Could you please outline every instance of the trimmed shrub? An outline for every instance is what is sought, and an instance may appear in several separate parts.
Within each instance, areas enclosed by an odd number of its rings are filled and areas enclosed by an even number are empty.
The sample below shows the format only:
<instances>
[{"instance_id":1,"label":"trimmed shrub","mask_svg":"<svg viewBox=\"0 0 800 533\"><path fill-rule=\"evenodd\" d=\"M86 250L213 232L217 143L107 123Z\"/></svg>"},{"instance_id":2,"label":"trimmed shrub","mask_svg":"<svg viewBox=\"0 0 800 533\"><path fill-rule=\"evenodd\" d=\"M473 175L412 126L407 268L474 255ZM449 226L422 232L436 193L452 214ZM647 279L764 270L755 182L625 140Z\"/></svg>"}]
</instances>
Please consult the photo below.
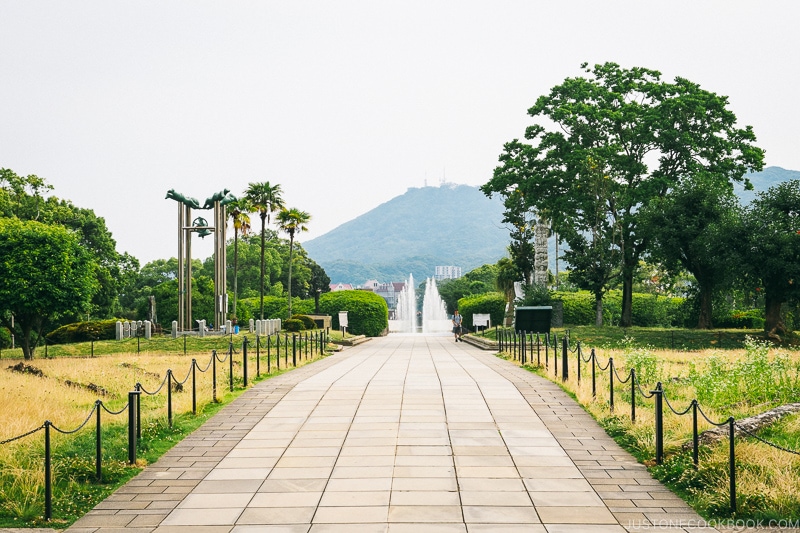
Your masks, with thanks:
<instances>
[{"instance_id":1,"label":"trimmed shrub","mask_svg":"<svg viewBox=\"0 0 800 533\"><path fill-rule=\"evenodd\" d=\"M73 323L62 326L51 332L45 337L50 344L63 344L79 342L87 342L93 340L112 340L116 338L116 322L122 319L108 319L94 321Z\"/></svg>"},{"instance_id":2,"label":"trimmed shrub","mask_svg":"<svg viewBox=\"0 0 800 533\"><path fill-rule=\"evenodd\" d=\"M291 318L286 320L282 322L282 329L289 332L295 332L302 331L305 329L303 321L295 318Z\"/></svg>"},{"instance_id":3,"label":"trimmed shrub","mask_svg":"<svg viewBox=\"0 0 800 533\"><path fill-rule=\"evenodd\" d=\"M288 314L288 301L286 297L282 296L270 296L264 295L264 318L269 319L278 318L285 319ZM260 319L260 297L253 297L251 298L239 299L237 303L237 308L242 317L247 316L247 319L252 318L256 320ZM314 304L313 300L308 300L304 301L294 297L292 302L293 310L301 314L306 314L312 310ZM240 318L241 324L245 318Z\"/></svg>"},{"instance_id":4,"label":"trimmed shrub","mask_svg":"<svg viewBox=\"0 0 800 533\"><path fill-rule=\"evenodd\" d=\"M581 291L577 292L556 292L553 297L563 302L563 323L566 325L594 325L595 321L594 297L589 291Z\"/></svg>"},{"instance_id":5,"label":"trimmed shrub","mask_svg":"<svg viewBox=\"0 0 800 533\"><path fill-rule=\"evenodd\" d=\"M323 293L320 298L320 310L322 314L332 315L332 329L340 329L338 313L342 311L348 311L348 331L354 335L381 336L388 329L388 308L385 300L380 296L370 291L351 290Z\"/></svg>"},{"instance_id":6,"label":"trimmed shrub","mask_svg":"<svg viewBox=\"0 0 800 533\"><path fill-rule=\"evenodd\" d=\"M303 323L304 329L308 330L312 330L316 328L316 324L312 318L306 315L300 314L295 314L290 318L294 320L299 320Z\"/></svg>"},{"instance_id":7,"label":"trimmed shrub","mask_svg":"<svg viewBox=\"0 0 800 533\"><path fill-rule=\"evenodd\" d=\"M765 321L763 317L763 310L759 309L752 309L747 311L733 310L721 317L715 317L715 321L714 326L720 328L760 329L764 327Z\"/></svg>"},{"instance_id":8,"label":"trimmed shrub","mask_svg":"<svg viewBox=\"0 0 800 533\"><path fill-rule=\"evenodd\" d=\"M458 300L458 306L459 312L463 317L463 325L468 328L472 328L473 318L473 314L490 314L491 325L502 325L505 311L506 301L504 295L498 292L491 292L483 294L465 297Z\"/></svg>"}]
</instances>

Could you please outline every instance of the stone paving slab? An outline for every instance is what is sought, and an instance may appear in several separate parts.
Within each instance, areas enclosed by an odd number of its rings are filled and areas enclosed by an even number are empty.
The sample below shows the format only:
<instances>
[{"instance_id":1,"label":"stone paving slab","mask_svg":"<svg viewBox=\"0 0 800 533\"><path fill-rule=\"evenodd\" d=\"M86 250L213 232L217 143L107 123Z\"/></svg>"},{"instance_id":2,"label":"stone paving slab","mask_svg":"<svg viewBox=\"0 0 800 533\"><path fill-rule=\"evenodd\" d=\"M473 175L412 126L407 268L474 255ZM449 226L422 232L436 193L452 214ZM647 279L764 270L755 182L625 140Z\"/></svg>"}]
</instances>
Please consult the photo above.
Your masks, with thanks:
<instances>
[{"instance_id":1,"label":"stone paving slab","mask_svg":"<svg viewBox=\"0 0 800 533\"><path fill-rule=\"evenodd\" d=\"M255 385L67 530L71 533L128 533L367 532L476 532L493 531L621 533L628 531L692 531L702 521L687 505L651 477L645 468L613 441L583 409L554 384L466 343L455 343L450 336L389 335Z\"/></svg>"}]
</instances>

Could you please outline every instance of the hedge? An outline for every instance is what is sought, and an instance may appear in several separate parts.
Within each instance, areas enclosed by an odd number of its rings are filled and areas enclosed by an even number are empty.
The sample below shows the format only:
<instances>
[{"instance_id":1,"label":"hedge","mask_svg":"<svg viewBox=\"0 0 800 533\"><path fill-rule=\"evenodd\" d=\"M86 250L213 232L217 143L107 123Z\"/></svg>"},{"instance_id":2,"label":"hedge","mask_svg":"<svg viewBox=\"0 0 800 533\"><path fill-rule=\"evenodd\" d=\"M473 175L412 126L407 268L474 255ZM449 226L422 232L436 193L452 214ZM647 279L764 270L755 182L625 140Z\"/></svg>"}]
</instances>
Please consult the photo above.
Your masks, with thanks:
<instances>
[{"instance_id":1,"label":"hedge","mask_svg":"<svg viewBox=\"0 0 800 533\"><path fill-rule=\"evenodd\" d=\"M288 314L288 301L287 297L281 296L264 296L264 319L280 318L285 320ZM255 320L260 319L260 297L253 297L238 300L237 307L240 311L241 318L239 320L240 324L244 323L251 318ZM314 300L301 300L298 298L293 298L292 305L293 309L293 313L302 314L309 314L313 311L314 305Z\"/></svg>"},{"instance_id":2,"label":"hedge","mask_svg":"<svg viewBox=\"0 0 800 533\"><path fill-rule=\"evenodd\" d=\"M332 316L332 328L339 329L339 311L348 311L348 331L354 335L379 336L388 330L388 308L385 300L377 294L370 291L351 290L323 293L320 298L320 313Z\"/></svg>"},{"instance_id":3,"label":"hedge","mask_svg":"<svg viewBox=\"0 0 800 533\"><path fill-rule=\"evenodd\" d=\"M79 322L65 325L60 327L46 335L47 341L51 344L64 344L78 342L86 342L94 340L114 340L116 337L116 323L125 319L111 319Z\"/></svg>"},{"instance_id":4,"label":"hedge","mask_svg":"<svg viewBox=\"0 0 800 533\"><path fill-rule=\"evenodd\" d=\"M684 326L684 299L635 292L632 296L632 322L633 326L652 327ZM554 298L564 301L564 325L595 325L595 299L593 294L587 291L554 293ZM605 294L603 301L603 317L605 325L618 325L621 317L622 297L621 291L613 290Z\"/></svg>"},{"instance_id":5,"label":"hedge","mask_svg":"<svg viewBox=\"0 0 800 533\"><path fill-rule=\"evenodd\" d=\"M496 292L482 294L464 297L458 300L459 313L463 316L463 323L467 328L472 328L474 314L490 314L491 325L502 325L505 312L506 302L504 295Z\"/></svg>"}]
</instances>

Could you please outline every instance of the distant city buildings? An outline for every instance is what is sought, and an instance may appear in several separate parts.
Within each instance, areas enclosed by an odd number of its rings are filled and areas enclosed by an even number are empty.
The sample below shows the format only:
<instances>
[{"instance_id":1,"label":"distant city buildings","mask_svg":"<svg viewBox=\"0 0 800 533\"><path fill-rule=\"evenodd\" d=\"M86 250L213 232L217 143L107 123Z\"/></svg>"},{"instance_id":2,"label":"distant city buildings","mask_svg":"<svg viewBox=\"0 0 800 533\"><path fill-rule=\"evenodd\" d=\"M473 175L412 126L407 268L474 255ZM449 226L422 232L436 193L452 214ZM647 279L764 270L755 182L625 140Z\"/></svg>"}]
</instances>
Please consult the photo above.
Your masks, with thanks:
<instances>
[{"instance_id":1,"label":"distant city buildings","mask_svg":"<svg viewBox=\"0 0 800 533\"><path fill-rule=\"evenodd\" d=\"M436 266L434 278L438 281L446 279L456 279L462 277L462 268L458 266L447 265L449 266Z\"/></svg>"}]
</instances>

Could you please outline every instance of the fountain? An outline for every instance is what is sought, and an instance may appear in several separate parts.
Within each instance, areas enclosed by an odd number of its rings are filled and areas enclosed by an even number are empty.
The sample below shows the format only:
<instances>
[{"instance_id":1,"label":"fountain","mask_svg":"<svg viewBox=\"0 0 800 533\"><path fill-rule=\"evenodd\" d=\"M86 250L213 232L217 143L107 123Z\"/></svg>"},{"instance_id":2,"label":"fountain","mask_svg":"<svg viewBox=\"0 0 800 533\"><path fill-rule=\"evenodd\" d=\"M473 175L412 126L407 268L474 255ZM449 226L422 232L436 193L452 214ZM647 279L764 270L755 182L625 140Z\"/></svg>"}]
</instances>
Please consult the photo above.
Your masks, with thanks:
<instances>
[{"instance_id":1,"label":"fountain","mask_svg":"<svg viewBox=\"0 0 800 533\"><path fill-rule=\"evenodd\" d=\"M447 314L444 302L439 294L437 286L434 278L427 278L423 304L422 319L423 317L422 327L423 333L437 333L451 331L452 323Z\"/></svg>"},{"instance_id":2,"label":"fountain","mask_svg":"<svg viewBox=\"0 0 800 533\"><path fill-rule=\"evenodd\" d=\"M410 273L409 278L404 287L398 296L396 306L396 310L394 324L390 324L390 331L409 333L416 333L416 296L413 281L413 275Z\"/></svg>"},{"instance_id":3,"label":"fountain","mask_svg":"<svg viewBox=\"0 0 800 533\"><path fill-rule=\"evenodd\" d=\"M450 331L451 323L447 315L444 303L440 296L434 279L428 277L423 298L422 313L422 333L434 333ZM398 296L396 306L395 319L389 322L390 332L407 333L417 333L419 329L416 301L416 292L412 274Z\"/></svg>"}]
</instances>

